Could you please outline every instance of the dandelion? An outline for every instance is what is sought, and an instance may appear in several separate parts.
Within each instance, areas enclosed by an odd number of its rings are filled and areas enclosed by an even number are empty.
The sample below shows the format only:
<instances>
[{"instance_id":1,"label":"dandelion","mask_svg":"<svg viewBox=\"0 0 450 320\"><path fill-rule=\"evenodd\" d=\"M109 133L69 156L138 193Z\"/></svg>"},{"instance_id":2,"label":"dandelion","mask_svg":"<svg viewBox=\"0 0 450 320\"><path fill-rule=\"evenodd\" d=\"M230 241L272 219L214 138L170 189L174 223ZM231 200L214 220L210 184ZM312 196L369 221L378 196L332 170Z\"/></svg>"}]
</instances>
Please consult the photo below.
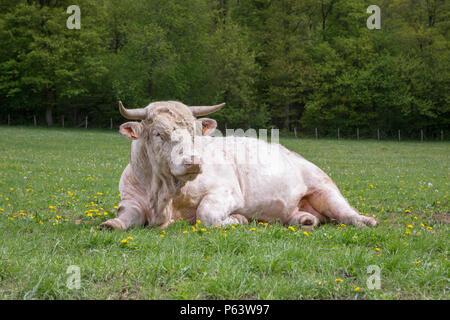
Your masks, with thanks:
<instances>
[{"instance_id":1,"label":"dandelion","mask_svg":"<svg viewBox=\"0 0 450 320\"><path fill-rule=\"evenodd\" d=\"M296 231L294 227L290 226L289 225L288 229L294 232Z\"/></svg>"},{"instance_id":2,"label":"dandelion","mask_svg":"<svg viewBox=\"0 0 450 320\"><path fill-rule=\"evenodd\" d=\"M184 229L183 234L187 234L188 232L189 231L185 230Z\"/></svg>"},{"instance_id":3,"label":"dandelion","mask_svg":"<svg viewBox=\"0 0 450 320\"><path fill-rule=\"evenodd\" d=\"M339 225L342 227L346 227L346 225L344 224Z\"/></svg>"},{"instance_id":4,"label":"dandelion","mask_svg":"<svg viewBox=\"0 0 450 320\"><path fill-rule=\"evenodd\" d=\"M202 222L200 220L196 220L196 224L200 224Z\"/></svg>"},{"instance_id":5,"label":"dandelion","mask_svg":"<svg viewBox=\"0 0 450 320\"><path fill-rule=\"evenodd\" d=\"M426 227L426 230L432 230L432 227Z\"/></svg>"},{"instance_id":6,"label":"dandelion","mask_svg":"<svg viewBox=\"0 0 450 320\"><path fill-rule=\"evenodd\" d=\"M355 287L354 290L357 291L361 291L360 287Z\"/></svg>"},{"instance_id":7,"label":"dandelion","mask_svg":"<svg viewBox=\"0 0 450 320\"><path fill-rule=\"evenodd\" d=\"M128 239L122 239L121 242L125 244L128 243Z\"/></svg>"},{"instance_id":8,"label":"dandelion","mask_svg":"<svg viewBox=\"0 0 450 320\"><path fill-rule=\"evenodd\" d=\"M343 282L343 280L339 278L338 278L334 280L336 281L334 282L338 283Z\"/></svg>"},{"instance_id":9,"label":"dandelion","mask_svg":"<svg viewBox=\"0 0 450 320\"><path fill-rule=\"evenodd\" d=\"M308 232L304 231L303 233L305 236L309 236Z\"/></svg>"},{"instance_id":10,"label":"dandelion","mask_svg":"<svg viewBox=\"0 0 450 320\"><path fill-rule=\"evenodd\" d=\"M411 225L406 226L409 228L413 228L413 226Z\"/></svg>"},{"instance_id":11,"label":"dandelion","mask_svg":"<svg viewBox=\"0 0 450 320\"><path fill-rule=\"evenodd\" d=\"M250 228L250 231L256 231L256 229L254 228Z\"/></svg>"},{"instance_id":12,"label":"dandelion","mask_svg":"<svg viewBox=\"0 0 450 320\"><path fill-rule=\"evenodd\" d=\"M132 240L135 239L131 236L127 237L128 240Z\"/></svg>"},{"instance_id":13,"label":"dandelion","mask_svg":"<svg viewBox=\"0 0 450 320\"><path fill-rule=\"evenodd\" d=\"M322 281L318 281L318 285L324 285L324 282Z\"/></svg>"},{"instance_id":14,"label":"dandelion","mask_svg":"<svg viewBox=\"0 0 450 320\"><path fill-rule=\"evenodd\" d=\"M163 238L166 236L164 234L160 234L160 237Z\"/></svg>"},{"instance_id":15,"label":"dandelion","mask_svg":"<svg viewBox=\"0 0 450 320\"><path fill-rule=\"evenodd\" d=\"M410 213L411 212L408 208L407 210L406 208L405 213Z\"/></svg>"},{"instance_id":16,"label":"dandelion","mask_svg":"<svg viewBox=\"0 0 450 320\"><path fill-rule=\"evenodd\" d=\"M377 247L374 249L379 252L381 251L381 249Z\"/></svg>"},{"instance_id":17,"label":"dandelion","mask_svg":"<svg viewBox=\"0 0 450 320\"><path fill-rule=\"evenodd\" d=\"M207 230L204 228L199 229L204 232Z\"/></svg>"},{"instance_id":18,"label":"dandelion","mask_svg":"<svg viewBox=\"0 0 450 320\"><path fill-rule=\"evenodd\" d=\"M421 263L421 261L414 261L413 263L417 265Z\"/></svg>"}]
</instances>

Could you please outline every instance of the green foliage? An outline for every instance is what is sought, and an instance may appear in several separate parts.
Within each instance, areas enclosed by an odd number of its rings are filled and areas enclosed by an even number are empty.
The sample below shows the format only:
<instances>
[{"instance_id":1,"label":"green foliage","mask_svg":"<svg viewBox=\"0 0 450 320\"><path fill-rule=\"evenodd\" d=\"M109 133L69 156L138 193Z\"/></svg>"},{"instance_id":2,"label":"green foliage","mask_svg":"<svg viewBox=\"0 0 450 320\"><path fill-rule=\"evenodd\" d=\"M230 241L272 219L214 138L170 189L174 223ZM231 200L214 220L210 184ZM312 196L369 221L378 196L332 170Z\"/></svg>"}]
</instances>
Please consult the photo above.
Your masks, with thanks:
<instances>
[{"instance_id":1,"label":"green foliage","mask_svg":"<svg viewBox=\"0 0 450 320\"><path fill-rule=\"evenodd\" d=\"M117 99L132 107L142 107L155 100L179 100L191 105L203 105L227 102L227 107L215 115L221 128L277 127L292 131L292 127L311 133L317 127L322 135L334 134L339 127L344 136L360 128L363 135L379 129L386 135L394 135L400 128L405 136L415 135L422 128L428 137L436 136L449 126L449 26L450 4L442 0L413 0L378 1L381 12L381 30L369 30L366 26L368 1L352 0L269 1L265 0L232 1L214 0L170 1L156 0L130 1L122 0L78 1L81 11L81 30L68 30L66 25L68 1L1 1L0 6L0 98L4 107L0 112L3 123L7 113L13 114L14 123L30 123L30 117L46 115L47 124L64 115L69 123L76 126L88 115L92 125L109 126L109 118L121 121L117 108Z\"/></svg>"}]
</instances>

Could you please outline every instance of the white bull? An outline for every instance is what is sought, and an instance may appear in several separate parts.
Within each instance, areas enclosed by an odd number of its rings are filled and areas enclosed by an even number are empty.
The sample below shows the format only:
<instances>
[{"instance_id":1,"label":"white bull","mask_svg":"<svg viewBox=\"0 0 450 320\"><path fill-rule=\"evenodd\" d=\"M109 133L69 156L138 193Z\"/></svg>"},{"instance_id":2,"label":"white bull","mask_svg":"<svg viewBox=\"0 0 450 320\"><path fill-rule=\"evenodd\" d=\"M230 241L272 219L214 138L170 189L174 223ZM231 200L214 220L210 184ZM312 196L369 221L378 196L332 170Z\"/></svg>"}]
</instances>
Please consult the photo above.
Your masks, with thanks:
<instances>
[{"instance_id":1,"label":"white bull","mask_svg":"<svg viewBox=\"0 0 450 320\"><path fill-rule=\"evenodd\" d=\"M122 197L117 218L106 221L100 226L121 229L147 224L165 227L175 219L201 220L203 224L213 226L247 223L249 219L264 221L279 221L288 225L299 225L307 229L328 221L336 221L350 225L365 226L376 226L377 222L372 218L361 215L347 202L331 179L319 168L299 155L277 144L270 144L253 138L235 137L224 138L194 135L200 133L206 135L215 129L216 121L209 119L195 119L192 115L203 115L211 112L197 112L180 103L160 102L144 109L128 110L121 106L121 113L128 118L144 120L140 122L129 122L121 126L121 133L133 139L130 163L122 175L119 187ZM220 108L214 105L209 111ZM201 124L201 132L195 126Z\"/></svg>"}]
</instances>

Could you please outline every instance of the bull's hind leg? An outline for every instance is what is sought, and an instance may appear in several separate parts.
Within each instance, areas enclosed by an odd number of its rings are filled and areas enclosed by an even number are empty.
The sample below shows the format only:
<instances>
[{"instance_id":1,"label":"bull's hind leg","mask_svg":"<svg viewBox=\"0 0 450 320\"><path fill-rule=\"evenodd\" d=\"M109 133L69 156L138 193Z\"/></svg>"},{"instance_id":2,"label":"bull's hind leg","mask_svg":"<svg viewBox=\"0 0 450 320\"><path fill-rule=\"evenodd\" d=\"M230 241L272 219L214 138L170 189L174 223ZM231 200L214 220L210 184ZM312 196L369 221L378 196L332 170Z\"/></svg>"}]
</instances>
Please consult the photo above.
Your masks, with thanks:
<instances>
[{"instance_id":1,"label":"bull's hind leg","mask_svg":"<svg viewBox=\"0 0 450 320\"><path fill-rule=\"evenodd\" d=\"M130 201L122 201L119 205L117 214L117 218L110 219L100 224L99 228L103 229L106 228L111 229L115 229L124 230L135 227L144 225L146 221L145 213L143 211L139 206L134 203Z\"/></svg>"},{"instance_id":2,"label":"bull's hind leg","mask_svg":"<svg viewBox=\"0 0 450 320\"><path fill-rule=\"evenodd\" d=\"M361 215L352 207L337 189L329 189L317 191L307 197L307 199L314 209L330 219L349 225L364 226L375 226L378 224L376 220L372 218Z\"/></svg>"}]
</instances>

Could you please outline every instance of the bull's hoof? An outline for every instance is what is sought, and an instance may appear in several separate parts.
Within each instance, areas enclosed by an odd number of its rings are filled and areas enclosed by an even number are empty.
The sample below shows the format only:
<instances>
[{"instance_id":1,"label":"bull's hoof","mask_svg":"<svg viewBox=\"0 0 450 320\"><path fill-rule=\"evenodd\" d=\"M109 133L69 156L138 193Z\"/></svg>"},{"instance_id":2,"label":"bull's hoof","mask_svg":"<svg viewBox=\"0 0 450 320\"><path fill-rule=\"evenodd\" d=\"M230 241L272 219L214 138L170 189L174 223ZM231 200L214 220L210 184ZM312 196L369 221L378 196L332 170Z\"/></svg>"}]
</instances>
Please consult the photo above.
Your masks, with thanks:
<instances>
[{"instance_id":1,"label":"bull's hoof","mask_svg":"<svg viewBox=\"0 0 450 320\"><path fill-rule=\"evenodd\" d=\"M126 227L120 219L116 218L112 219L110 219L100 224L99 227L100 229L119 230L125 230L126 228Z\"/></svg>"},{"instance_id":2,"label":"bull's hoof","mask_svg":"<svg viewBox=\"0 0 450 320\"><path fill-rule=\"evenodd\" d=\"M373 218L369 217L361 216L359 221L356 224L356 226L360 227L364 227L368 226L370 227L374 227L378 225L378 222Z\"/></svg>"},{"instance_id":3,"label":"bull's hoof","mask_svg":"<svg viewBox=\"0 0 450 320\"><path fill-rule=\"evenodd\" d=\"M304 229L309 230L313 228L319 224L319 222L318 218L312 215L305 215L301 217L300 217L299 221L298 221L301 228Z\"/></svg>"}]
</instances>

